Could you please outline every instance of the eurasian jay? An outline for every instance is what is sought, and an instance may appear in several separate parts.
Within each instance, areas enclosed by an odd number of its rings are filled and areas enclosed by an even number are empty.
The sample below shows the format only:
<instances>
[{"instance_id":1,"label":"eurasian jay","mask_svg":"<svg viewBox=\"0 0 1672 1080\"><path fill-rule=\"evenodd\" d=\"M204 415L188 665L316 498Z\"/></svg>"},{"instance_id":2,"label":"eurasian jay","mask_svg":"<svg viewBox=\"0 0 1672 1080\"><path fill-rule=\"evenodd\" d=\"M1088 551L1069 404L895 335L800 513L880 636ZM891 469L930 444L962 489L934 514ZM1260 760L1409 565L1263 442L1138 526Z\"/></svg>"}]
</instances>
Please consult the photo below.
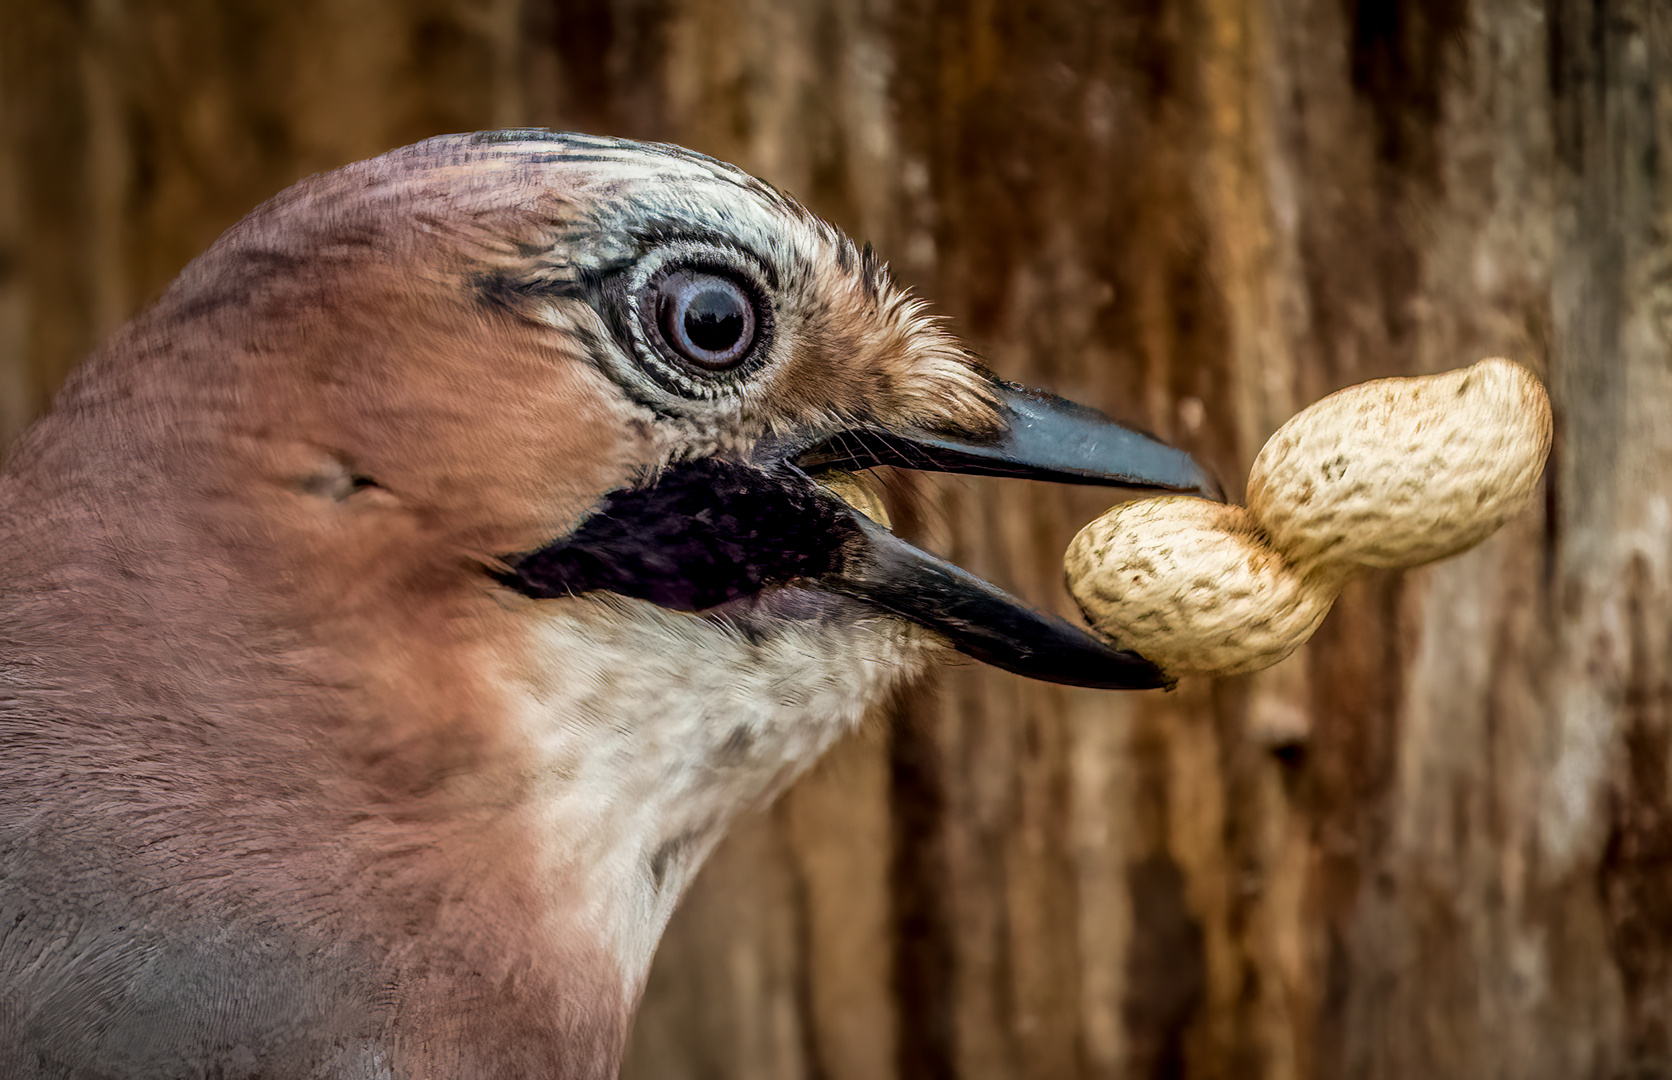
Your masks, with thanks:
<instances>
[{"instance_id":1,"label":"eurasian jay","mask_svg":"<svg viewBox=\"0 0 1672 1080\"><path fill-rule=\"evenodd\" d=\"M19 440L0 479L0 1077L496 1078L613 1076L658 937L689 878L739 810L770 796L944 645L1026 676L1109 688L1159 685L1156 668L912 546L835 494L827 476L879 464L1191 491L1213 488L1191 459L1090 411L991 377L863 250L780 192L726 164L677 148L532 130L438 138L296 184L238 223L68 380L51 412Z\"/></svg>"}]
</instances>

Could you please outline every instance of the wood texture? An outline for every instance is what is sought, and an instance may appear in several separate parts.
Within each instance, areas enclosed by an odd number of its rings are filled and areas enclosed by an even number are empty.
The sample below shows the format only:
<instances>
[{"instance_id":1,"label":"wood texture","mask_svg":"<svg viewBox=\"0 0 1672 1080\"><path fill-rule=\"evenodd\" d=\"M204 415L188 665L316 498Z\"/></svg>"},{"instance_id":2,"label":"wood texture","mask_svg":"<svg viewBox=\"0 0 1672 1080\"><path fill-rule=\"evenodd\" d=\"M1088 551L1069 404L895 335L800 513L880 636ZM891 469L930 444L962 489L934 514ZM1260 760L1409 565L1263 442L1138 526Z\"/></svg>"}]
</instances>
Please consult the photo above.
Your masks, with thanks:
<instances>
[{"instance_id":1,"label":"wood texture","mask_svg":"<svg viewBox=\"0 0 1672 1080\"><path fill-rule=\"evenodd\" d=\"M1123 414L1201 454L1235 489L1265 436L1300 406L1349 382L1511 355L1547 379L1559 428L1543 506L1462 559L1353 584L1310 647L1268 673L1126 697L1043 686L969 666L915 690L727 841L674 920L639 1019L628 1075L660 1078L1357 1077L1672 1077L1672 175L1672 9L1657 0L1147 0L1118 6L1081 0L418 0L0 4L0 438L17 432L75 360L238 215L298 176L445 130L534 123L674 141L741 163L876 245L998 370ZM902 526L976 572L1066 611L1058 559L1071 533L1107 505L1096 491L899 478Z\"/></svg>"}]
</instances>

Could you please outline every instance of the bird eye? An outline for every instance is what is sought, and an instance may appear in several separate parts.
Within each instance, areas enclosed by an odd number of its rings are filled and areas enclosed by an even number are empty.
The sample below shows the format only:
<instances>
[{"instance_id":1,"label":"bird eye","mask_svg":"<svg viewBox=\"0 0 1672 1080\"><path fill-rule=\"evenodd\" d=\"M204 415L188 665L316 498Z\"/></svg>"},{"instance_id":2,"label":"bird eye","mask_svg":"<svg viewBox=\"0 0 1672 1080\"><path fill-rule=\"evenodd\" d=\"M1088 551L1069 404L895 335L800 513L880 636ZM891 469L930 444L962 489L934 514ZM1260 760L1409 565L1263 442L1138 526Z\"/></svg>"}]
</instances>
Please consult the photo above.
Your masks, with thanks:
<instances>
[{"instance_id":1,"label":"bird eye","mask_svg":"<svg viewBox=\"0 0 1672 1080\"><path fill-rule=\"evenodd\" d=\"M657 326L666 345L680 357L706 370L719 371L734 367L748 355L754 342L758 322L752 297L736 282L719 274L687 269L666 274L656 288Z\"/></svg>"}]
</instances>

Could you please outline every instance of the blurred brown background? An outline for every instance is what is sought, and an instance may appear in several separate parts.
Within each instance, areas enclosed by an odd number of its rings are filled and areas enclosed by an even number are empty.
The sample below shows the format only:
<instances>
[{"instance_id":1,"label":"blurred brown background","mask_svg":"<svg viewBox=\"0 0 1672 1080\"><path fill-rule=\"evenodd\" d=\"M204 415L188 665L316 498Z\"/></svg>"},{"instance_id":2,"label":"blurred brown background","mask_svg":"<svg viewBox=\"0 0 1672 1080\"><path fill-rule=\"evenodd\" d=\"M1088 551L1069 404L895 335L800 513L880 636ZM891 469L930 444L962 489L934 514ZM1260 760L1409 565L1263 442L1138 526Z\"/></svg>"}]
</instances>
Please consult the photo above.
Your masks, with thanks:
<instances>
[{"instance_id":1,"label":"blurred brown background","mask_svg":"<svg viewBox=\"0 0 1672 1080\"><path fill-rule=\"evenodd\" d=\"M1549 381L1559 429L1544 505L1462 559L1354 584L1310 647L1269 673L1138 696L1069 690L962 667L917 690L729 840L673 922L639 1019L628 1074L641 1078L1357 1077L1672 1078L1672 29L1666 0L317 0L0 0L0 438L19 432L74 362L242 213L298 177L437 133L529 123L673 141L743 164L880 248L1001 373L1096 403L1197 451L1236 486L1266 434L1301 405L1348 382L1510 355ZM1105 506L1098 492L970 481L925 486L916 534L974 570L1065 609L1058 557L1071 532Z\"/></svg>"}]
</instances>

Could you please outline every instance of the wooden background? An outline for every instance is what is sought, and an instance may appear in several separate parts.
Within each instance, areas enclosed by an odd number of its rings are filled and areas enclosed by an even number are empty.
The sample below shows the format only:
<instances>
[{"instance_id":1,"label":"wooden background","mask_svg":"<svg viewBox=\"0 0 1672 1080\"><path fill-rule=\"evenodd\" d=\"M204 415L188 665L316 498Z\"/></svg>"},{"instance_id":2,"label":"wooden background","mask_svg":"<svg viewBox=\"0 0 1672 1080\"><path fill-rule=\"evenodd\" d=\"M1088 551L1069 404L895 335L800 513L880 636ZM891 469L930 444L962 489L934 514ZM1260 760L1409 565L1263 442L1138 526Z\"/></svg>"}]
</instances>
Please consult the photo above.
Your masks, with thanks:
<instances>
[{"instance_id":1,"label":"wooden background","mask_svg":"<svg viewBox=\"0 0 1672 1080\"><path fill-rule=\"evenodd\" d=\"M911 694L726 843L676 917L651 981L627 1072L635 1078L1633 1078L1672 1078L1672 3L1653 0L301 0L0 0L0 437L17 433L79 357L245 210L300 176L440 132L530 123L675 141L742 164L878 246L1001 373L1101 405L1196 450L1236 486L1264 437L1296 408L1345 383L1509 354L1548 379L1559 431L1543 505L1462 559L1352 585L1312 645L1269 673L1138 696L1063 690L972 667L948 672ZM967 567L1065 609L1058 558L1070 534L1105 505L1097 492L968 481L920 483L910 529Z\"/></svg>"}]
</instances>

